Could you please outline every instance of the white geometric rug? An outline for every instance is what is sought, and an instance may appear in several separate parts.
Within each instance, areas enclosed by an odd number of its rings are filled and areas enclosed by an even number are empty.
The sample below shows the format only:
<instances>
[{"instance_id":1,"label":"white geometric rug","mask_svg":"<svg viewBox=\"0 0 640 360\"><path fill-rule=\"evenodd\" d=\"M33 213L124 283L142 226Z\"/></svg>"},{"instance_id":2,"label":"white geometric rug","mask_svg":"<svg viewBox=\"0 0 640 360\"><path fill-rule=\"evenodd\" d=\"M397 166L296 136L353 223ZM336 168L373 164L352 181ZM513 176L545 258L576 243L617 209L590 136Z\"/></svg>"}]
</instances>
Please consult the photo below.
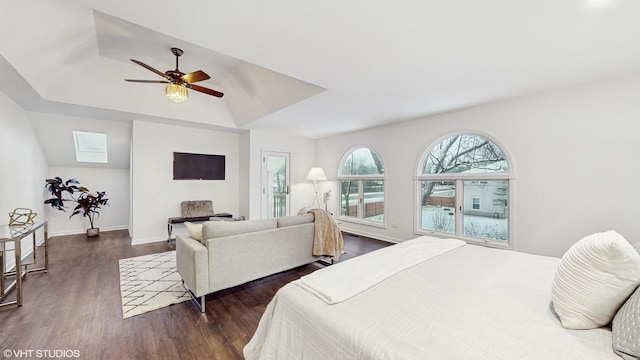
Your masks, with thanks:
<instances>
[{"instance_id":1,"label":"white geometric rug","mask_svg":"<svg viewBox=\"0 0 640 360\"><path fill-rule=\"evenodd\" d=\"M176 251L166 252L119 260L121 296L122 300L123 318L127 318L191 299L190 295L186 292L181 283L181 278L176 271Z\"/></svg>"}]
</instances>

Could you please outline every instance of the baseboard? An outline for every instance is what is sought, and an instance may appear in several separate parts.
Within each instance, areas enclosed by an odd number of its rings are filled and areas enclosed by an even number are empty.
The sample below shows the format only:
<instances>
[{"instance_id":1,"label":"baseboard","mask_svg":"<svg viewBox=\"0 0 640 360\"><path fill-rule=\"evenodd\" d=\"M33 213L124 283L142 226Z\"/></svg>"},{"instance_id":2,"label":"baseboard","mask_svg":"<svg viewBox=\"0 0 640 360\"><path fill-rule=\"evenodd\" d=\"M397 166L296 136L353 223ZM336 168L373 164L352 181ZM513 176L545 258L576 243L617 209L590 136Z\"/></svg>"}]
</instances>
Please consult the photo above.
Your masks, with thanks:
<instances>
[{"instance_id":1,"label":"baseboard","mask_svg":"<svg viewBox=\"0 0 640 360\"><path fill-rule=\"evenodd\" d=\"M59 236L76 235L86 234L86 229L81 230L77 229L73 229L75 230L58 231L54 232L49 231L49 237ZM109 231L124 230L128 230L130 226L126 225L120 225L122 226L100 227L100 231L103 232Z\"/></svg>"},{"instance_id":2,"label":"baseboard","mask_svg":"<svg viewBox=\"0 0 640 360\"><path fill-rule=\"evenodd\" d=\"M342 226L340 226L341 231L351 234L362 236L363 236L374 239L388 242L393 243L399 243L405 241L403 240L385 236L381 236L380 234L363 231L354 229L352 229Z\"/></svg>"},{"instance_id":3,"label":"baseboard","mask_svg":"<svg viewBox=\"0 0 640 360\"><path fill-rule=\"evenodd\" d=\"M139 245L152 243L159 242L167 242L167 237L165 236L156 237L158 236L154 237L144 238L137 238L133 239L132 237L131 245Z\"/></svg>"}]
</instances>

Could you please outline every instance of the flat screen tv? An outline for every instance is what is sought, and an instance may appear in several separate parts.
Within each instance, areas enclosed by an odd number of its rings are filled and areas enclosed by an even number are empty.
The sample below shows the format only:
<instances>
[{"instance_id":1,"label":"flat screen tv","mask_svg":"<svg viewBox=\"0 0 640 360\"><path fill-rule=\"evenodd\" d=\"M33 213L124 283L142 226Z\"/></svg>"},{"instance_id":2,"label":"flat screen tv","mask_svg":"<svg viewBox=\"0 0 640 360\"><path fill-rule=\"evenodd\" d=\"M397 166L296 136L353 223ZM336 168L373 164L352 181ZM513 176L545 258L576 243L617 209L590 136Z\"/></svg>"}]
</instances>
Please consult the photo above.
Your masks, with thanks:
<instances>
[{"instance_id":1,"label":"flat screen tv","mask_svg":"<svg viewBox=\"0 0 640 360\"><path fill-rule=\"evenodd\" d=\"M173 180L225 180L225 156L223 155L200 154L188 153L174 152L173 169Z\"/></svg>"}]
</instances>

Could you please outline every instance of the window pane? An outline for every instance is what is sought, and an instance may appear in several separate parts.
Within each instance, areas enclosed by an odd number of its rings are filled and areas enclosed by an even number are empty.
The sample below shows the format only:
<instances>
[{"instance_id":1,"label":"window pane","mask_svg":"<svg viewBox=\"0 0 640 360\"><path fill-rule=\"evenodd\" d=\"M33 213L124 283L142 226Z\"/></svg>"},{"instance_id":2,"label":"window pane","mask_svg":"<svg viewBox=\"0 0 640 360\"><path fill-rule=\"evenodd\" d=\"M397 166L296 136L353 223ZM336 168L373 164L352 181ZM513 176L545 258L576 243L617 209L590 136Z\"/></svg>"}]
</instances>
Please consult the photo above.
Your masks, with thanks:
<instances>
[{"instance_id":1,"label":"window pane","mask_svg":"<svg viewBox=\"0 0 640 360\"><path fill-rule=\"evenodd\" d=\"M470 134L462 134L450 137L435 146L430 152L424 162L422 172L423 175L431 174L452 173L503 173L508 171L507 163L504 155L497 145L481 136Z\"/></svg>"},{"instance_id":2,"label":"window pane","mask_svg":"<svg viewBox=\"0 0 640 360\"><path fill-rule=\"evenodd\" d=\"M356 181L340 181L340 215L345 216L357 217L358 197L359 190L358 187L358 183L357 179Z\"/></svg>"},{"instance_id":3,"label":"window pane","mask_svg":"<svg viewBox=\"0 0 640 360\"><path fill-rule=\"evenodd\" d=\"M103 133L93 133L89 132L73 131L73 137L75 146L76 158L76 162L106 163L108 162L107 149L107 134Z\"/></svg>"},{"instance_id":4,"label":"window pane","mask_svg":"<svg viewBox=\"0 0 640 360\"><path fill-rule=\"evenodd\" d=\"M282 155L276 155L274 154L265 156L266 161L268 186L267 189L267 200L268 204L267 209L267 218L277 218L286 216L287 203L286 205L287 197L286 172L287 157Z\"/></svg>"},{"instance_id":5,"label":"window pane","mask_svg":"<svg viewBox=\"0 0 640 360\"><path fill-rule=\"evenodd\" d=\"M384 222L384 181L363 181L363 194L364 198L363 207L363 218L370 221L379 222Z\"/></svg>"},{"instance_id":6,"label":"window pane","mask_svg":"<svg viewBox=\"0 0 640 360\"><path fill-rule=\"evenodd\" d=\"M474 210L480 210L480 198L473 198L473 202L472 207Z\"/></svg>"},{"instance_id":7,"label":"window pane","mask_svg":"<svg viewBox=\"0 0 640 360\"><path fill-rule=\"evenodd\" d=\"M358 148L349 154L342 164L340 175L348 176L353 175L384 175L383 163L379 155L371 149L367 148Z\"/></svg>"},{"instance_id":8,"label":"window pane","mask_svg":"<svg viewBox=\"0 0 640 360\"><path fill-rule=\"evenodd\" d=\"M424 230L432 230L440 232L455 233L455 181L440 181L436 182L428 181L421 181L421 228Z\"/></svg>"},{"instance_id":9,"label":"window pane","mask_svg":"<svg viewBox=\"0 0 640 360\"><path fill-rule=\"evenodd\" d=\"M508 206L507 202L508 190L508 186L507 181L464 181L464 211L463 213L464 235L481 238L505 241L508 241Z\"/></svg>"}]
</instances>

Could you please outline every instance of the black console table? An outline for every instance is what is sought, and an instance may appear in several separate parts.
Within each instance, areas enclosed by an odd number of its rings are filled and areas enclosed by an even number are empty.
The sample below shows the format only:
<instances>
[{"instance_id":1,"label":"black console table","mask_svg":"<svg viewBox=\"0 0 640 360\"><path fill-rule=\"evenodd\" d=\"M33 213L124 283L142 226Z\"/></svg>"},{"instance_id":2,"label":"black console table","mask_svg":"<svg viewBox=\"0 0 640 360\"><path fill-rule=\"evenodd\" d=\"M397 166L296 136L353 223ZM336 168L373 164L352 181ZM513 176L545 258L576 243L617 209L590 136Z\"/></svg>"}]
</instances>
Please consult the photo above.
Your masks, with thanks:
<instances>
[{"instance_id":1,"label":"black console table","mask_svg":"<svg viewBox=\"0 0 640 360\"><path fill-rule=\"evenodd\" d=\"M228 213L217 213L219 214L214 214L210 216L192 217L188 218L182 217L174 217L168 218L167 229L168 233L168 237L167 241L170 242L173 240L172 237L173 224L188 222L208 221L211 218L233 218L233 215Z\"/></svg>"}]
</instances>

